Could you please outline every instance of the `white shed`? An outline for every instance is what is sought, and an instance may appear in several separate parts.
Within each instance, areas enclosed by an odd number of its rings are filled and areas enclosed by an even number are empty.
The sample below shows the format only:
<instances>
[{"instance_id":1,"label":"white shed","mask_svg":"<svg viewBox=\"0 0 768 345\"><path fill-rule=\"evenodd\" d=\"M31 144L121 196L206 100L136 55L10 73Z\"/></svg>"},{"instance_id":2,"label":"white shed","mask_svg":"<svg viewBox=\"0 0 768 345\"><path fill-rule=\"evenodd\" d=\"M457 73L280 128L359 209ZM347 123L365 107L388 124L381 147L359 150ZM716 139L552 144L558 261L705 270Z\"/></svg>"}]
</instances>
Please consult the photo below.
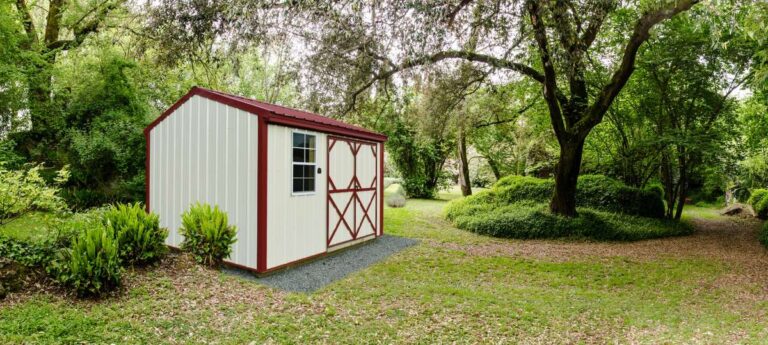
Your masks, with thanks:
<instances>
[{"instance_id":1,"label":"white shed","mask_svg":"<svg viewBox=\"0 0 768 345\"><path fill-rule=\"evenodd\" d=\"M228 213L230 222L238 228L237 240L227 263L262 274L383 235L383 173L384 135L323 116L202 88L195 87L145 129L146 147L146 209L159 214L161 226L169 228L168 246L179 247L182 241L179 231L182 214L195 202L217 205Z\"/></svg>"}]
</instances>

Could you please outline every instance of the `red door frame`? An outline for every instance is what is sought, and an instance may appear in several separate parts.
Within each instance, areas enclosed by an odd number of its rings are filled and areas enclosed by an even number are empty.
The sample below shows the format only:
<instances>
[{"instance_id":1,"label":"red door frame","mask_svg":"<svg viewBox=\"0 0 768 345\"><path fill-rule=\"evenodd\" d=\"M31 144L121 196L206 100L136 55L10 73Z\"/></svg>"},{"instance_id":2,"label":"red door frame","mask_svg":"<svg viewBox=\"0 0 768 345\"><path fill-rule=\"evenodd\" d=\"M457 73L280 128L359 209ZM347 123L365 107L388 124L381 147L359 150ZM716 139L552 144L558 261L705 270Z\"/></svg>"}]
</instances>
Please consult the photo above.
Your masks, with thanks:
<instances>
[{"instance_id":1,"label":"red door frame","mask_svg":"<svg viewBox=\"0 0 768 345\"><path fill-rule=\"evenodd\" d=\"M381 207L382 201L376 187L383 186L381 175L379 151L379 143L350 138L328 135L327 139L326 166L327 197L326 206L326 238L327 248L331 248L371 236L378 237L381 233ZM339 189L332 180L330 168L331 149L339 142L344 142L349 146L353 156L353 174L349 184ZM363 187L357 175L357 156L363 146L369 146L374 156L375 167L373 180L370 186ZM330 196L335 193L352 193L348 202L341 209ZM351 239L331 245L334 237L343 224L350 235ZM372 228L373 234L357 237L366 219ZM358 192L373 192L371 199L366 206L360 198ZM340 218L331 230L330 217L331 207ZM345 218L350 205L352 205L353 219L351 228ZM378 225L369 214L371 209L378 207ZM357 209L358 204L362 211L362 218L358 226Z\"/></svg>"}]
</instances>

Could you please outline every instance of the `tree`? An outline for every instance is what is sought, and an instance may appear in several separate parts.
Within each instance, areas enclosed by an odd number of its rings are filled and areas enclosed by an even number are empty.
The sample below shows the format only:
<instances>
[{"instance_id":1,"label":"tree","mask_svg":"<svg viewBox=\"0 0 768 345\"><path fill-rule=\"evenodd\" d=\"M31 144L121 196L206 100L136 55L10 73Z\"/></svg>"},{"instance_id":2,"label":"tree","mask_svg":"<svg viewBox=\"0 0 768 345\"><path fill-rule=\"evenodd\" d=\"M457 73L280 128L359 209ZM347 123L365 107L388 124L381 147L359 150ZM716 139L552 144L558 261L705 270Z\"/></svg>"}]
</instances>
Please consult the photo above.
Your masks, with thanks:
<instances>
[{"instance_id":1,"label":"tree","mask_svg":"<svg viewBox=\"0 0 768 345\"><path fill-rule=\"evenodd\" d=\"M52 86L53 80L52 67L61 53L78 47L90 36L98 31L102 26L110 13L122 5L123 0L106 0L98 2L81 3L77 1L57 0L49 0L44 20L36 17L36 13L26 0L16 0L15 9L25 37L21 46L24 51L31 54L35 54L38 58L32 59L27 78L31 129L31 135L26 138L28 142L23 144L29 150L45 138L55 134L57 129L55 124L59 119L53 118L50 104L52 97Z\"/></svg>"},{"instance_id":2,"label":"tree","mask_svg":"<svg viewBox=\"0 0 768 345\"><path fill-rule=\"evenodd\" d=\"M659 23L691 8L698 0L665 1L640 8L630 6L624 10L640 12L628 34L629 38L616 53L617 61L601 62L589 58L594 54L605 60L612 60L610 55L591 48L598 39L605 20L619 8L617 1L589 1L581 4L568 1L463 1L457 5L438 3L419 4L412 6L395 2L372 6L390 20L367 21L367 13L350 4L329 5L323 13L310 12L311 17L324 26L320 52L337 57L339 70L355 66L342 61L357 59L361 56L370 56L376 65L368 81L360 82L348 98L348 108L353 110L357 97L381 80L386 80L403 71L456 59L472 62L490 69L516 72L541 84L553 129L560 147L560 155L555 174L556 188L550 203L550 210L559 215L576 216L575 193L586 138L594 127L602 121L605 114L633 72L637 53L640 47L650 36L651 29ZM478 44L479 50L455 49L457 41L466 40L467 32L478 25L488 32ZM596 86L587 83L586 76L597 63L613 70L609 79ZM352 23L352 28L342 27L355 33L363 39L352 42L340 39L338 22ZM480 7L481 16L466 15L472 7ZM381 50L390 46L399 52ZM535 48L527 49L525 43L531 43ZM396 63L390 56L400 56ZM559 87L564 82L568 87Z\"/></svg>"}]
</instances>

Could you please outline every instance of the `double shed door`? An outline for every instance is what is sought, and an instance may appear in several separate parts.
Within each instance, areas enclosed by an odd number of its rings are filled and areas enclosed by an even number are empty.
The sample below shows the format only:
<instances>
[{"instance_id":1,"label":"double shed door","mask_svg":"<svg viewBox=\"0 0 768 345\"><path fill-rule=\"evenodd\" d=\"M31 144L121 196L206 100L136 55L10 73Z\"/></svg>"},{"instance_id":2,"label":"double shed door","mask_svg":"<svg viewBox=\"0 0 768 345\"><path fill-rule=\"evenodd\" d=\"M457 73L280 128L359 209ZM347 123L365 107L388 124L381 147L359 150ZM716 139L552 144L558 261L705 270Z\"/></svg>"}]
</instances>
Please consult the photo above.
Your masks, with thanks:
<instances>
[{"instance_id":1,"label":"double shed door","mask_svg":"<svg viewBox=\"0 0 768 345\"><path fill-rule=\"evenodd\" d=\"M327 244L329 248L362 238L377 235L378 201L377 191L379 164L377 143L356 140L347 138L328 136L327 175Z\"/></svg>"}]
</instances>

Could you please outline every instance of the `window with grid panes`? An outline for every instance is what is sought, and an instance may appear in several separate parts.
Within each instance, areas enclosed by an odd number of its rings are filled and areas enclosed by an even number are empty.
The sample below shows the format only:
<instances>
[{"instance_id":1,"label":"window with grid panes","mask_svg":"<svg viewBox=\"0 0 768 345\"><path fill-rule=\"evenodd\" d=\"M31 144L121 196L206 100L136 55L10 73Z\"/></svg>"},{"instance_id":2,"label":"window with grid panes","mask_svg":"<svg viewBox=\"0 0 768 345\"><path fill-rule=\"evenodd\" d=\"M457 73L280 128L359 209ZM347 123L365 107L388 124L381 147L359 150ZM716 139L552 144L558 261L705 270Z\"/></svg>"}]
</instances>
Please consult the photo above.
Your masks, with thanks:
<instances>
[{"instance_id":1,"label":"window with grid panes","mask_svg":"<svg viewBox=\"0 0 768 345\"><path fill-rule=\"evenodd\" d=\"M293 132L293 139L292 157L293 165L293 193L309 193L315 191L316 153L316 139L315 135L303 133Z\"/></svg>"}]
</instances>

